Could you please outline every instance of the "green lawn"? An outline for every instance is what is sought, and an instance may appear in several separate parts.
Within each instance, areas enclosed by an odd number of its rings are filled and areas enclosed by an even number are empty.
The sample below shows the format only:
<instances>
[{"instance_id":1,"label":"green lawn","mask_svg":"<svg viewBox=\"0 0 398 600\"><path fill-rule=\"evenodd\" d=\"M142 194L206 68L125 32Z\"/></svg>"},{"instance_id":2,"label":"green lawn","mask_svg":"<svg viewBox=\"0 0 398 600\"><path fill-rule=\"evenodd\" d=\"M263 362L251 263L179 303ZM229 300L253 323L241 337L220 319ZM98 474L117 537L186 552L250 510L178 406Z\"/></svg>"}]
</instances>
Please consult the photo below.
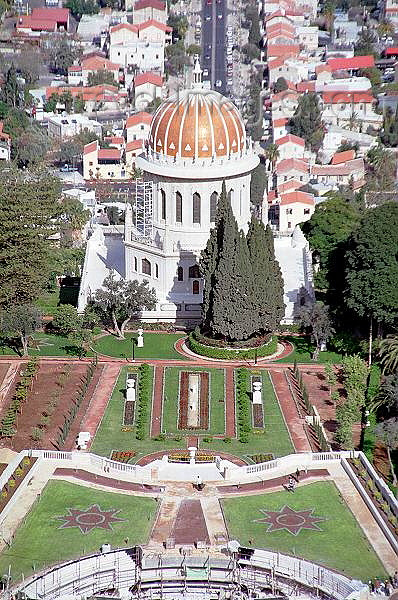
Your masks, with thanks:
<instances>
[{"instance_id":1,"label":"green lawn","mask_svg":"<svg viewBox=\"0 0 398 600\"><path fill-rule=\"evenodd\" d=\"M49 315L53 315L55 310L58 306L60 298L60 290L58 287L53 291L43 291L42 293L35 303L37 307L41 310L43 315L45 316Z\"/></svg>"},{"instance_id":2,"label":"green lawn","mask_svg":"<svg viewBox=\"0 0 398 600\"><path fill-rule=\"evenodd\" d=\"M156 501L152 499L102 491L65 482L50 481L42 492L41 496L17 531L10 547L5 549L0 556L0 573L7 573L10 564L13 581L21 579L22 572L26 578L35 571L52 564L97 551L103 543L110 543L113 547L124 546L126 537L129 545L143 544L147 542L156 512ZM112 523L113 530L95 528L84 534L76 527L60 529L64 521L55 517L69 514L68 509L86 509L94 504L98 504L101 510L115 509L120 510L115 516L125 520Z\"/></svg>"},{"instance_id":3,"label":"green lawn","mask_svg":"<svg viewBox=\"0 0 398 600\"><path fill-rule=\"evenodd\" d=\"M228 452L244 458L253 454L264 453L272 453L276 456L283 456L294 452L294 448L289 434L277 399L275 395L273 387L267 372L251 370L250 372L254 374L261 373L263 382L262 391L264 418L265 426L263 430L258 430L249 434L249 442L244 444L234 439L227 443L221 440L215 438L209 443L201 442L201 447L205 447L214 450Z\"/></svg>"},{"instance_id":4,"label":"green lawn","mask_svg":"<svg viewBox=\"0 0 398 600\"><path fill-rule=\"evenodd\" d=\"M311 359L311 354L315 349L315 345L310 341L308 337L292 336L281 336L280 339L288 341L292 343L294 347L294 351L284 358L275 361L275 362L286 363L292 363L295 361L298 363L335 363L340 363L342 358L341 354L331 351L326 351L320 352L319 358L316 362Z\"/></svg>"},{"instance_id":5,"label":"green lawn","mask_svg":"<svg viewBox=\"0 0 398 600\"><path fill-rule=\"evenodd\" d=\"M251 545L300 556L340 571L351 577L365 581L375 577L386 578L386 572L360 527L332 482L320 482L297 488L294 493L284 491L267 494L222 500L222 504L230 538L238 540L244 546ZM321 531L301 530L296 536L285 530L267 532L268 525L254 521L265 517L259 509L279 511L286 505L295 510L314 509L313 516L324 517L325 521L318 523Z\"/></svg>"},{"instance_id":6,"label":"green lawn","mask_svg":"<svg viewBox=\"0 0 398 600\"><path fill-rule=\"evenodd\" d=\"M138 348L135 345L135 359L147 358L183 359L183 356L176 352L174 348L175 342L182 337L182 334L148 333L144 333L144 348ZM132 355L132 337L137 338L137 333L127 333L125 339L121 340L112 335L107 335L99 338L95 344L94 349L100 353L109 356L123 358L130 358Z\"/></svg>"},{"instance_id":7,"label":"green lawn","mask_svg":"<svg viewBox=\"0 0 398 600\"><path fill-rule=\"evenodd\" d=\"M224 369L188 368L167 367L165 372L163 407L162 431L166 433L185 433L178 429L179 389L179 379L181 371L204 371L209 373L209 431L198 430L184 432L191 434L217 434L224 435L225 431L224 390Z\"/></svg>"},{"instance_id":8,"label":"green lawn","mask_svg":"<svg viewBox=\"0 0 398 600\"><path fill-rule=\"evenodd\" d=\"M150 420L148 424L148 437L144 440L137 440L135 436L135 427L133 426L130 431L122 431L125 391L125 381L127 371L134 370L134 367L126 367L122 368L120 374L100 425L91 447L91 451L96 454L109 457L112 450L127 451L131 451L136 452L136 456L129 462L135 462L141 457L156 451L173 449L185 447L185 442L181 441L181 436L177 435L171 437L164 440L156 440L149 438L149 432ZM151 367L151 376L153 379L153 370Z\"/></svg>"},{"instance_id":9,"label":"green lawn","mask_svg":"<svg viewBox=\"0 0 398 600\"><path fill-rule=\"evenodd\" d=\"M72 356L76 357L79 353L79 349L75 346L71 340L66 337L44 333L35 333L33 336L37 342L39 347L36 349L32 347L29 350L29 355L36 356ZM17 355L19 350L19 344L18 348L0 342L0 355ZM93 352L87 352L86 356L93 356Z\"/></svg>"}]
</instances>

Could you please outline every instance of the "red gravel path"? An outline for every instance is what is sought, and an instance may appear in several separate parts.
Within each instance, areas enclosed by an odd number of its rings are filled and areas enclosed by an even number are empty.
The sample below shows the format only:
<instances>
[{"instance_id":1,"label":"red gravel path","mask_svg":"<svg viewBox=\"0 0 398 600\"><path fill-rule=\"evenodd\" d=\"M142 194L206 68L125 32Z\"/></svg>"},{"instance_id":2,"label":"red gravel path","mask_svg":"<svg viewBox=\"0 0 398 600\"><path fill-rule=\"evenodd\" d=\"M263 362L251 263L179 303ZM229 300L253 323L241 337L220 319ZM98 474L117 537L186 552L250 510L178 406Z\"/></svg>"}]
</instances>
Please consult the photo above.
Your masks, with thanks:
<instances>
[{"instance_id":1,"label":"red gravel path","mask_svg":"<svg viewBox=\"0 0 398 600\"><path fill-rule=\"evenodd\" d=\"M56 468L54 472L54 476L63 476L72 477L82 481L95 483L112 488L116 488L122 490L153 493L158 493L163 492L164 488L147 484L129 483L131 482L122 481L112 478L94 474L84 470L69 468Z\"/></svg>"},{"instance_id":2,"label":"red gravel path","mask_svg":"<svg viewBox=\"0 0 398 600\"><path fill-rule=\"evenodd\" d=\"M150 435L153 437L159 435L161 432L162 401L163 397L164 365L158 365L155 367L154 380L153 393L152 414L151 431Z\"/></svg>"},{"instance_id":3,"label":"red gravel path","mask_svg":"<svg viewBox=\"0 0 398 600\"><path fill-rule=\"evenodd\" d=\"M100 424L102 418L104 414L114 386L119 374L120 366L112 363L105 366L101 376L100 384L98 385L92 398L86 414L81 426L81 431L89 432L91 435L90 447L93 439Z\"/></svg>"},{"instance_id":4,"label":"red gravel path","mask_svg":"<svg viewBox=\"0 0 398 600\"><path fill-rule=\"evenodd\" d=\"M269 371L280 406L289 429L293 444L296 452L311 452L311 447L304 429L304 419L300 419L295 403L288 386L285 375L284 369L270 369Z\"/></svg>"},{"instance_id":5,"label":"red gravel path","mask_svg":"<svg viewBox=\"0 0 398 600\"><path fill-rule=\"evenodd\" d=\"M282 476L273 479L244 484L220 486L216 487L221 496L227 493L230 494L243 494L247 492L259 491L263 490L272 489L276 487L286 485L288 482L289 476ZM327 469L313 469L306 472L308 473L301 472L299 478L299 482L306 480L317 479L321 477L329 476L329 473ZM294 478L296 479L295 473Z\"/></svg>"},{"instance_id":6,"label":"red gravel path","mask_svg":"<svg viewBox=\"0 0 398 600\"><path fill-rule=\"evenodd\" d=\"M182 500L180 505L174 525L172 537L174 537L176 544L193 544L198 541L203 541L210 543L208 532L201 505L200 500Z\"/></svg>"},{"instance_id":7,"label":"red gravel path","mask_svg":"<svg viewBox=\"0 0 398 600\"><path fill-rule=\"evenodd\" d=\"M235 404L234 374L234 369L230 367L225 369L225 410L226 428L225 435L232 438L236 436L236 427Z\"/></svg>"}]
</instances>

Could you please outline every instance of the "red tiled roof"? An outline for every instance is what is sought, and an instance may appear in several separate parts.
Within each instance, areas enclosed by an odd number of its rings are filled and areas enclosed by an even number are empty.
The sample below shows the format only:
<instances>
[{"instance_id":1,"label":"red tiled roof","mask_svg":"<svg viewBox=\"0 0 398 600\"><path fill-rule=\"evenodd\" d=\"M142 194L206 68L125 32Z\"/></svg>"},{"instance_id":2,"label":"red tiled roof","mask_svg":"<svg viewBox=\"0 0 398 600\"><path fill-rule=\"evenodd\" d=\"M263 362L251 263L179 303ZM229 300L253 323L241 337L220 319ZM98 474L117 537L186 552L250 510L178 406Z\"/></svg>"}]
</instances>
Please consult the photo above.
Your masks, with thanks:
<instances>
[{"instance_id":1,"label":"red tiled roof","mask_svg":"<svg viewBox=\"0 0 398 600\"><path fill-rule=\"evenodd\" d=\"M323 72L331 72L332 70L329 64L323 63L324 64L317 65L315 68L315 73L318 74L322 73Z\"/></svg>"},{"instance_id":2,"label":"red tiled roof","mask_svg":"<svg viewBox=\"0 0 398 600\"><path fill-rule=\"evenodd\" d=\"M90 153L96 151L98 147L98 141L96 140L84 146L84 153L85 155Z\"/></svg>"},{"instance_id":3,"label":"red tiled roof","mask_svg":"<svg viewBox=\"0 0 398 600\"><path fill-rule=\"evenodd\" d=\"M293 170L299 171L305 173L309 173L309 166L307 162L302 159L290 158L291 159L286 159L279 162L276 167L276 171L278 174Z\"/></svg>"},{"instance_id":4,"label":"red tiled roof","mask_svg":"<svg viewBox=\"0 0 398 600\"><path fill-rule=\"evenodd\" d=\"M280 204L285 205L293 203L302 203L314 206L315 202L314 195L299 191L292 191L281 195Z\"/></svg>"},{"instance_id":5,"label":"red tiled roof","mask_svg":"<svg viewBox=\"0 0 398 600\"><path fill-rule=\"evenodd\" d=\"M108 144L118 144L116 145L124 144L124 138L120 136L108 136L104 138L110 143Z\"/></svg>"},{"instance_id":6,"label":"red tiled roof","mask_svg":"<svg viewBox=\"0 0 398 600\"><path fill-rule=\"evenodd\" d=\"M281 138L280 138L275 142L277 146L281 146L282 145L290 142L303 147L305 146L305 140L302 138L298 136L291 134L286 135Z\"/></svg>"},{"instance_id":7,"label":"red tiled roof","mask_svg":"<svg viewBox=\"0 0 398 600\"><path fill-rule=\"evenodd\" d=\"M294 40L296 36L296 33L281 29L271 32L267 31L266 36L266 40L268 44L272 41L274 43L285 43L289 43L290 40Z\"/></svg>"},{"instance_id":8,"label":"red tiled roof","mask_svg":"<svg viewBox=\"0 0 398 600\"><path fill-rule=\"evenodd\" d=\"M126 128L131 127L140 123L144 123L150 125L152 121L153 116L149 113L143 111L129 116L127 119L126 124Z\"/></svg>"},{"instance_id":9,"label":"red tiled roof","mask_svg":"<svg viewBox=\"0 0 398 600\"><path fill-rule=\"evenodd\" d=\"M398 55L398 46L394 46L396 47L392 47L386 48L384 53L386 56L397 55Z\"/></svg>"},{"instance_id":10,"label":"red tiled roof","mask_svg":"<svg viewBox=\"0 0 398 600\"><path fill-rule=\"evenodd\" d=\"M269 38L271 34L279 32L294 34L295 34L295 28L292 24L288 23L275 23L277 24L269 25L267 28L267 38Z\"/></svg>"},{"instance_id":11,"label":"red tiled roof","mask_svg":"<svg viewBox=\"0 0 398 600\"><path fill-rule=\"evenodd\" d=\"M272 95L271 98L271 103L275 103L288 97L291 98L298 98L298 93L295 91L297 90L287 89Z\"/></svg>"},{"instance_id":12,"label":"red tiled roof","mask_svg":"<svg viewBox=\"0 0 398 600\"><path fill-rule=\"evenodd\" d=\"M138 25L134 25L129 23L120 23L120 24L110 27L110 32L111 34L118 31L125 29L126 29L133 32L138 34L139 28L138 30Z\"/></svg>"},{"instance_id":13,"label":"red tiled roof","mask_svg":"<svg viewBox=\"0 0 398 600\"><path fill-rule=\"evenodd\" d=\"M288 190L295 189L299 188L303 186L303 182L301 182L295 179L292 179L288 181L280 184L277 189L279 194L282 194Z\"/></svg>"},{"instance_id":14,"label":"red tiled roof","mask_svg":"<svg viewBox=\"0 0 398 600\"><path fill-rule=\"evenodd\" d=\"M72 65L68 67L68 72L81 72L82 70L82 66L80 65Z\"/></svg>"},{"instance_id":15,"label":"red tiled roof","mask_svg":"<svg viewBox=\"0 0 398 600\"><path fill-rule=\"evenodd\" d=\"M140 31L147 28L152 26L157 28L165 32L172 32L172 27L166 25L154 19L150 19L138 25L138 27Z\"/></svg>"},{"instance_id":16,"label":"red tiled roof","mask_svg":"<svg viewBox=\"0 0 398 600\"><path fill-rule=\"evenodd\" d=\"M296 56L300 53L300 48L299 44L267 44L267 56L270 57L287 58L291 57Z\"/></svg>"},{"instance_id":17,"label":"red tiled roof","mask_svg":"<svg viewBox=\"0 0 398 600\"><path fill-rule=\"evenodd\" d=\"M3 132L3 128L4 124L1 120L0 122L0 139L7 140L11 139L10 138L10 135Z\"/></svg>"},{"instance_id":18,"label":"red tiled roof","mask_svg":"<svg viewBox=\"0 0 398 600\"><path fill-rule=\"evenodd\" d=\"M364 162L362 158L351 160L341 164L333 165L313 165L311 169L311 173L315 175L329 175L333 176L344 175L350 175L355 172L362 171L364 170Z\"/></svg>"},{"instance_id":19,"label":"red tiled roof","mask_svg":"<svg viewBox=\"0 0 398 600\"><path fill-rule=\"evenodd\" d=\"M134 83L135 87L148 83L161 87L163 83L163 79L161 76L151 73L141 73L143 74L139 74L134 77Z\"/></svg>"},{"instance_id":20,"label":"red tiled roof","mask_svg":"<svg viewBox=\"0 0 398 600\"><path fill-rule=\"evenodd\" d=\"M59 23L63 22L67 22L69 18L69 9L65 8L51 7L43 7L41 8L33 8L31 16L35 20L43 20L54 21Z\"/></svg>"},{"instance_id":21,"label":"red tiled roof","mask_svg":"<svg viewBox=\"0 0 398 600\"><path fill-rule=\"evenodd\" d=\"M331 164L334 165L340 164L350 160L353 160L355 157L355 150L351 149L353 150L349 150L341 152L335 153L332 158Z\"/></svg>"},{"instance_id":22,"label":"red tiled roof","mask_svg":"<svg viewBox=\"0 0 398 600\"><path fill-rule=\"evenodd\" d=\"M277 58L270 61L268 61L268 68L269 70L273 69L278 68L284 65L285 62L285 58Z\"/></svg>"},{"instance_id":23,"label":"red tiled roof","mask_svg":"<svg viewBox=\"0 0 398 600\"><path fill-rule=\"evenodd\" d=\"M272 122L273 127L280 127L286 125L289 121L289 119L287 118L279 118L281 119L277 119L273 120L273 124Z\"/></svg>"},{"instance_id":24,"label":"red tiled roof","mask_svg":"<svg viewBox=\"0 0 398 600\"><path fill-rule=\"evenodd\" d=\"M101 70L112 71L119 71L120 65L112 62L106 58L96 56L86 59L82 59L81 63L84 70L93 71Z\"/></svg>"},{"instance_id":25,"label":"red tiled roof","mask_svg":"<svg viewBox=\"0 0 398 600\"><path fill-rule=\"evenodd\" d=\"M98 159L120 160L121 156L121 152L119 149L111 148L104 148L98 150Z\"/></svg>"},{"instance_id":26,"label":"red tiled roof","mask_svg":"<svg viewBox=\"0 0 398 600\"><path fill-rule=\"evenodd\" d=\"M367 92L341 92L335 91L333 92L324 92L322 95L323 102L327 104L338 104L342 103L349 104L354 103L354 104L362 102L366 103L370 103L375 102L375 98Z\"/></svg>"},{"instance_id":27,"label":"red tiled roof","mask_svg":"<svg viewBox=\"0 0 398 600\"><path fill-rule=\"evenodd\" d=\"M23 16L18 18L16 25L16 29L30 29L33 31L47 31L51 32L56 31L57 27L57 22L52 20L33 20L31 16Z\"/></svg>"},{"instance_id":28,"label":"red tiled roof","mask_svg":"<svg viewBox=\"0 0 398 600\"><path fill-rule=\"evenodd\" d=\"M298 82L296 85L297 92L302 93L315 91L315 81L313 80L308 80L310 81L306 81Z\"/></svg>"},{"instance_id":29,"label":"red tiled roof","mask_svg":"<svg viewBox=\"0 0 398 600\"><path fill-rule=\"evenodd\" d=\"M61 94L64 92L70 92L74 98L76 95L83 95L85 99L92 98L92 99L99 98L101 94L104 95L107 93L117 95L118 89L117 87L112 85L106 84L100 84L102 85L88 87L82 86L72 86L50 87L46 88L46 96L47 100L53 93Z\"/></svg>"},{"instance_id":30,"label":"red tiled roof","mask_svg":"<svg viewBox=\"0 0 398 600\"><path fill-rule=\"evenodd\" d=\"M272 190L268 192L267 198L268 202L271 202L276 199L276 191L274 190Z\"/></svg>"},{"instance_id":31,"label":"red tiled roof","mask_svg":"<svg viewBox=\"0 0 398 600\"><path fill-rule=\"evenodd\" d=\"M165 11L166 9L166 3L161 1L162 0L138 0L135 4L134 6L134 10L139 10L144 9L149 7L161 11Z\"/></svg>"},{"instance_id":32,"label":"red tiled roof","mask_svg":"<svg viewBox=\"0 0 398 600\"><path fill-rule=\"evenodd\" d=\"M327 62L333 71L351 69L359 69L371 67L375 67L374 57L371 55L367 55L363 56L357 56L350 58L330 58Z\"/></svg>"},{"instance_id":33,"label":"red tiled roof","mask_svg":"<svg viewBox=\"0 0 398 600\"><path fill-rule=\"evenodd\" d=\"M140 139L136 140L134 140L129 142L126 146L126 152L130 152L135 150L142 149L144 144L144 140Z\"/></svg>"}]
</instances>

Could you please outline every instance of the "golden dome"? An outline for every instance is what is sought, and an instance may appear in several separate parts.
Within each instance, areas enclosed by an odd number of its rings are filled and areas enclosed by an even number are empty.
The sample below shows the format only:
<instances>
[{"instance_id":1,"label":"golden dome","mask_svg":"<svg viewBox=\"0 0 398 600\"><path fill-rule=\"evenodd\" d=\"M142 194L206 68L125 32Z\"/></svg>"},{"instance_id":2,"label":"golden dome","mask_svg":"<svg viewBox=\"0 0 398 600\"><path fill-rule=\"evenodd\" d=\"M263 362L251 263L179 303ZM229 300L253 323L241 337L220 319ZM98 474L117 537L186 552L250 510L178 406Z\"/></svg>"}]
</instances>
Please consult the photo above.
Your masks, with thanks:
<instances>
[{"instance_id":1,"label":"golden dome","mask_svg":"<svg viewBox=\"0 0 398 600\"><path fill-rule=\"evenodd\" d=\"M198 158L226 157L232 154L237 154L246 150L246 135L243 122L238 110L231 101L217 92L203 89L186 90L161 104L153 118L149 138L149 144L153 151L171 157L189 158L193 159Z\"/></svg>"}]
</instances>

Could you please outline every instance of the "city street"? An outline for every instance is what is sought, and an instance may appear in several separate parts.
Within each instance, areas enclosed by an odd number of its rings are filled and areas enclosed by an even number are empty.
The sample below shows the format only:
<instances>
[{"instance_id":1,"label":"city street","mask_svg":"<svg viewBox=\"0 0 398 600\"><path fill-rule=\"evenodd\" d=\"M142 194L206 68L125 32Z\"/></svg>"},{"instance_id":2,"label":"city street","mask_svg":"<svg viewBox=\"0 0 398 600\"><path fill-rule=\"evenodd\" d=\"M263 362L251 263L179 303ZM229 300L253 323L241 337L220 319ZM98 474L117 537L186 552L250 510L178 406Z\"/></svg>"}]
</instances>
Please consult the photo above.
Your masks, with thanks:
<instances>
[{"instance_id":1,"label":"city street","mask_svg":"<svg viewBox=\"0 0 398 600\"><path fill-rule=\"evenodd\" d=\"M203 0L202 15L202 55L203 81L210 81L211 88L216 90L223 94L226 94L226 55L225 51L226 45L226 27L227 13L225 0Z\"/></svg>"}]
</instances>

